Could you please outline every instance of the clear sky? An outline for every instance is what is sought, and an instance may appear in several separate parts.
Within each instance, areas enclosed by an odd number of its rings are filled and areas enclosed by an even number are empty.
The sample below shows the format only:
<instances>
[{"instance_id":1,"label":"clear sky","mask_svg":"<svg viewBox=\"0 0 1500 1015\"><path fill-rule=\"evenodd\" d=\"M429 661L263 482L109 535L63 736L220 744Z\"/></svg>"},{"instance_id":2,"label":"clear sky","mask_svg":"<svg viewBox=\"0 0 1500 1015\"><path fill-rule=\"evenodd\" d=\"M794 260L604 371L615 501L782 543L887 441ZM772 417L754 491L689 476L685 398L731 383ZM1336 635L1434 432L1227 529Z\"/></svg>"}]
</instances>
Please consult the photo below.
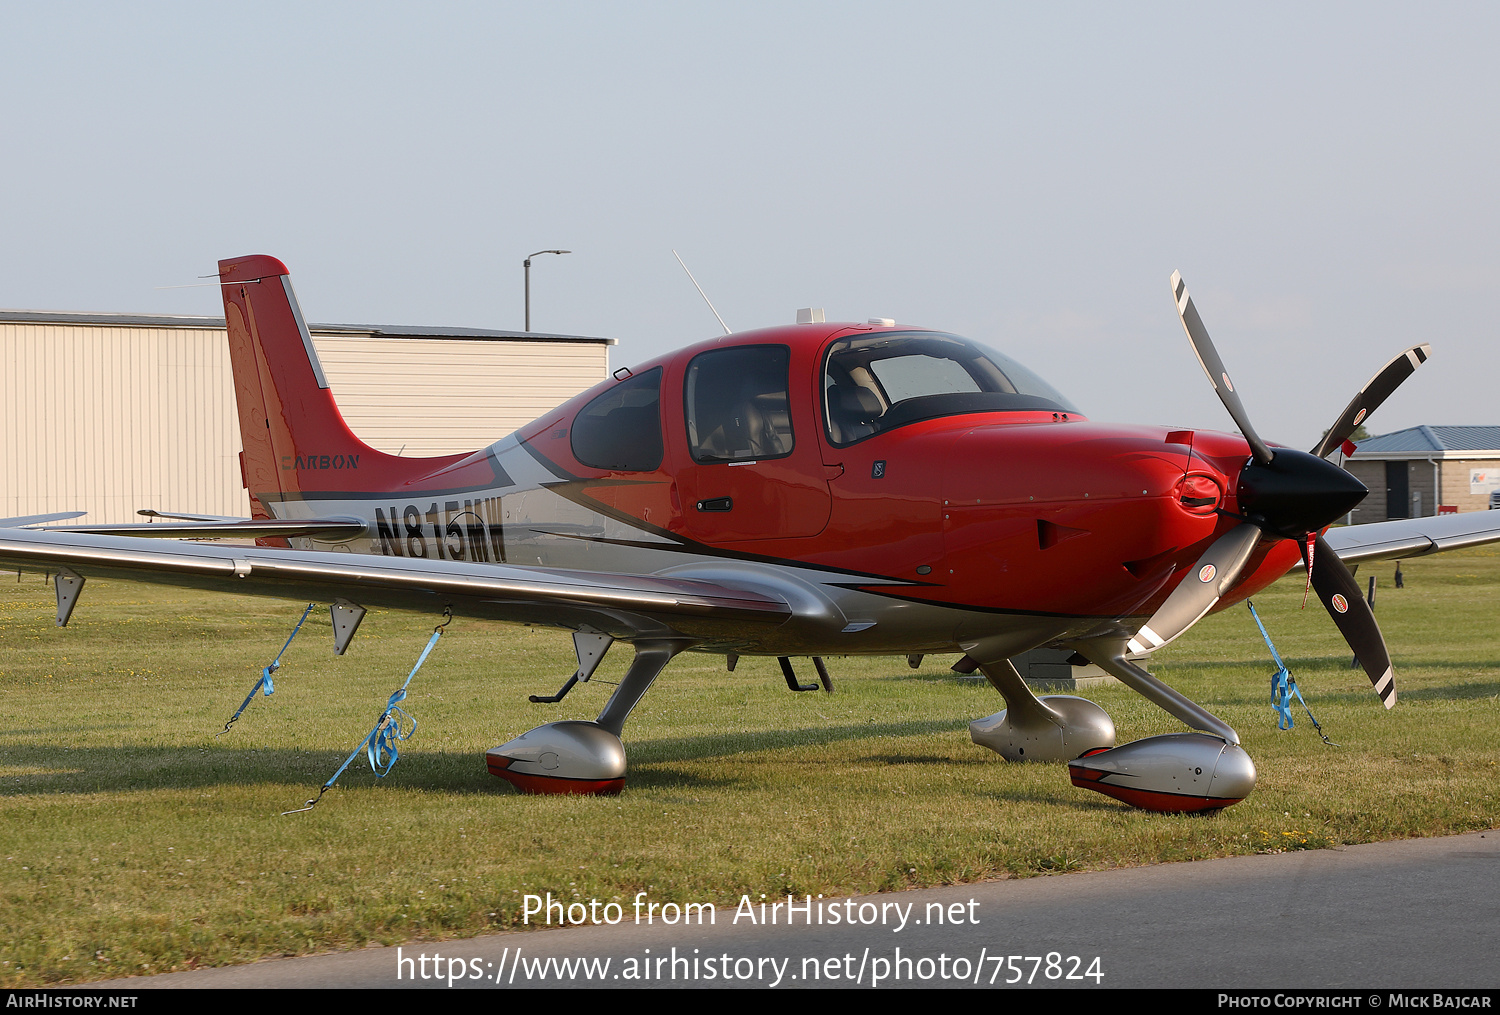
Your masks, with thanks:
<instances>
[{"instance_id":1,"label":"clear sky","mask_svg":"<svg viewBox=\"0 0 1500 1015\"><path fill-rule=\"evenodd\" d=\"M735 330L792 322L797 307L825 306L830 320L881 316L979 337L1030 365L1097 419L1230 427L1190 351L1169 297L1168 274L1180 268L1264 438L1309 447L1373 370L1406 346L1429 340L1434 357L1371 422L1376 433L1421 423L1500 424L1495 314L1500 301L1497 129L1500 124L1500 7L1493 4L747 3L2 4L1 9L0 305L8 308L221 314L216 287L180 289L230 255L270 253L287 262L311 321L521 328L523 257L538 248L571 248L533 264L534 328L620 338L616 363L637 362L720 331L670 253L675 246Z\"/></svg>"}]
</instances>

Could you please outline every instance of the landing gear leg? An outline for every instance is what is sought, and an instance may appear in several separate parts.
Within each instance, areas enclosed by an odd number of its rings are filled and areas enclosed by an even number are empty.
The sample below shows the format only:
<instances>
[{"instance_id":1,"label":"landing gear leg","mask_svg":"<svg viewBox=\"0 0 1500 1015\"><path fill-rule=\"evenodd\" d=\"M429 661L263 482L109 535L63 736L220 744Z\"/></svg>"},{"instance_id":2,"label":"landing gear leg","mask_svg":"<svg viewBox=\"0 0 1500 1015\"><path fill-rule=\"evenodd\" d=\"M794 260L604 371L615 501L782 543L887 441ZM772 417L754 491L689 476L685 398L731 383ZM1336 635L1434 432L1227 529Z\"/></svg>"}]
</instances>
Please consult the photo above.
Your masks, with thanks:
<instances>
[{"instance_id":1,"label":"landing gear leg","mask_svg":"<svg viewBox=\"0 0 1500 1015\"><path fill-rule=\"evenodd\" d=\"M635 658L619 686L595 721L563 721L544 724L486 752L488 770L526 793L618 795L625 783L626 755L619 736L627 717L672 657L688 646L687 642L668 640L636 641Z\"/></svg>"},{"instance_id":2,"label":"landing gear leg","mask_svg":"<svg viewBox=\"0 0 1500 1015\"><path fill-rule=\"evenodd\" d=\"M629 714L673 656L688 646L685 642L660 640L635 643L635 657L624 678L597 718L596 724L618 737Z\"/></svg>"}]
</instances>

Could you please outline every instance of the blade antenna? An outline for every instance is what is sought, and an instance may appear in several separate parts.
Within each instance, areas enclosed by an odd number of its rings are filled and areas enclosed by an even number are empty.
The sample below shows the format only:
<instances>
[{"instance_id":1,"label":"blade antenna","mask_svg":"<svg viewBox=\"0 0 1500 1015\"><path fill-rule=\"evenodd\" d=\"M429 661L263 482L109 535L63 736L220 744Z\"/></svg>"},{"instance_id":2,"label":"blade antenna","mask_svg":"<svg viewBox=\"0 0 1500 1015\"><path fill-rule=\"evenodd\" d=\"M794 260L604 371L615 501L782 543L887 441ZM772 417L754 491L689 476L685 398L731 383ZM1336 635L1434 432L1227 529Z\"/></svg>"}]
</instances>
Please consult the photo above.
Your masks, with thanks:
<instances>
[{"instance_id":1,"label":"blade antenna","mask_svg":"<svg viewBox=\"0 0 1500 1015\"><path fill-rule=\"evenodd\" d=\"M732 334L732 330L724 321L690 271L674 248L672 252L711 311L718 320L726 335Z\"/></svg>"}]
</instances>

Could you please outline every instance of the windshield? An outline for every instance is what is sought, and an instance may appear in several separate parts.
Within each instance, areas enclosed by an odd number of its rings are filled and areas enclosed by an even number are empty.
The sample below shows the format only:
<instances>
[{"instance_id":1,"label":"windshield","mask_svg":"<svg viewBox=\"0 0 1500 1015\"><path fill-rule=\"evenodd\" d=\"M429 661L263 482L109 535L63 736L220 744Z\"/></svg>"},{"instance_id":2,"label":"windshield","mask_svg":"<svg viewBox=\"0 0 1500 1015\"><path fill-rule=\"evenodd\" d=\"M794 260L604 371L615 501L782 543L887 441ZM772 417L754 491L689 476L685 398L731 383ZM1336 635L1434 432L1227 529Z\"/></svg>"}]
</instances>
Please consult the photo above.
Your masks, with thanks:
<instances>
[{"instance_id":1,"label":"windshield","mask_svg":"<svg viewBox=\"0 0 1500 1015\"><path fill-rule=\"evenodd\" d=\"M956 336L930 332L898 333L883 332L842 339L831 346L826 354L823 378L825 424L831 443L844 447L875 434L916 421L966 413L1033 410L1074 413L1078 412L1063 396L1035 374L1008 357Z\"/></svg>"}]
</instances>

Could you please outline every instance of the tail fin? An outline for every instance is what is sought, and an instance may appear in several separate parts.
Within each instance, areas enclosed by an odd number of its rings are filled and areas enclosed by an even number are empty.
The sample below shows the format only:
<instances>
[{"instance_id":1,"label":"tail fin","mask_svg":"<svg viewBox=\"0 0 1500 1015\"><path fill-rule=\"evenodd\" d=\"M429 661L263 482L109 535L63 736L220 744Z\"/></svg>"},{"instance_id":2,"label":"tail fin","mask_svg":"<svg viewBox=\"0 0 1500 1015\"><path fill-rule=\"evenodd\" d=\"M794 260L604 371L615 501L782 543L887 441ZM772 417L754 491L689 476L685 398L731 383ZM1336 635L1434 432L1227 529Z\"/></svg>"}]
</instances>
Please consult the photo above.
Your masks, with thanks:
<instances>
[{"instance_id":1,"label":"tail fin","mask_svg":"<svg viewBox=\"0 0 1500 1015\"><path fill-rule=\"evenodd\" d=\"M384 454L368 446L351 432L335 403L292 288L287 268L277 259L263 254L219 261L219 269L243 447L243 478L251 497L253 518L271 517L263 502L300 499L307 493L370 492L392 489L459 460L464 456L411 459Z\"/></svg>"}]
</instances>

